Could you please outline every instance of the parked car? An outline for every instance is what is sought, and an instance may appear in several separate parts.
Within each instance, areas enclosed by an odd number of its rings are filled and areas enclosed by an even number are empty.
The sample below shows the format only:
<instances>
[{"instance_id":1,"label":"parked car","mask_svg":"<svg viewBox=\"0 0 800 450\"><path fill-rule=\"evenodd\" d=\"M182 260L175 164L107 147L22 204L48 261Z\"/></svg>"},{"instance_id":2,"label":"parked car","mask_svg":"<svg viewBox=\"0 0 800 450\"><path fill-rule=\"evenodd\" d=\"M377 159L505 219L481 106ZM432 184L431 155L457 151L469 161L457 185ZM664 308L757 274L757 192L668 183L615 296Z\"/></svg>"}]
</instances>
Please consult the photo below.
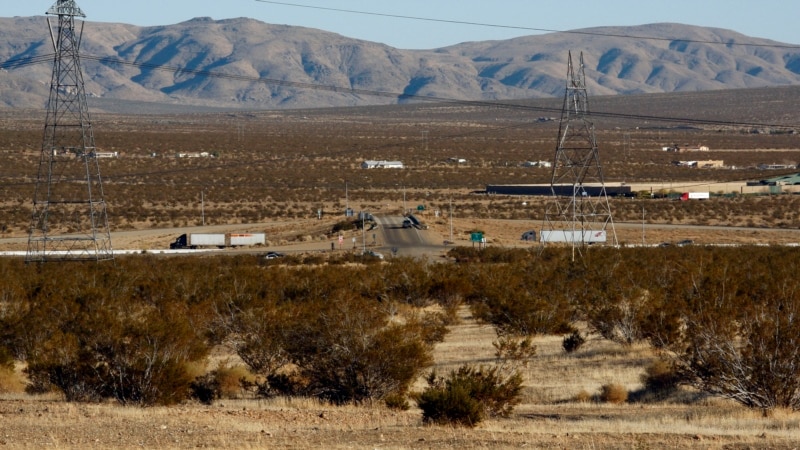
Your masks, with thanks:
<instances>
[{"instance_id":1,"label":"parked car","mask_svg":"<svg viewBox=\"0 0 800 450\"><path fill-rule=\"evenodd\" d=\"M536 241L536 233L534 230L530 230L525 232L522 234L521 240L528 241Z\"/></svg>"},{"instance_id":2,"label":"parked car","mask_svg":"<svg viewBox=\"0 0 800 450\"><path fill-rule=\"evenodd\" d=\"M271 252L266 253L264 257L266 259L275 259L280 258L285 256L285 254L279 252L273 251L269 251Z\"/></svg>"},{"instance_id":3,"label":"parked car","mask_svg":"<svg viewBox=\"0 0 800 450\"><path fill-rule=\"evenodd\" d=\"M368 250L363 253L363 254L371 257L377 258L382 260L384 259L384 255L378 252L372 251L373 250Z\"/></svg>"},{"instance_id":4,"label":"parked car","mask_svg":"<svg viewBox=\"0 0 800 450\"><path fill-rule=\"evenodd\" d=\"M694 244L694 241L690 239L685 239L676 243L677 246L685 246Z\"/></svg>"}]
</instances>

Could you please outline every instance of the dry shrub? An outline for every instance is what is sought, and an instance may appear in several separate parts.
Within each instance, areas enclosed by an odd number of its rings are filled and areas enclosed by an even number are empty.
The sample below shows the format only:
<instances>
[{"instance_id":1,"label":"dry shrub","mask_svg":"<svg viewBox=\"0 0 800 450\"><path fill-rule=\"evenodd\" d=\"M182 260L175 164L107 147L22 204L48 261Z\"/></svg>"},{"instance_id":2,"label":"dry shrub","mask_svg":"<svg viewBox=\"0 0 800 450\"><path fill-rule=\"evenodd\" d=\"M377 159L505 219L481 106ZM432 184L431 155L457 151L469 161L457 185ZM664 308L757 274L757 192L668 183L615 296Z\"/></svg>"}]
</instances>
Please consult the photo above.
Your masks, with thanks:
<instances>
[{"instance_id":1,"label":"dry shrub","mask_svg":"<svg viewBox=\"0 0 800 450\"><path fill-rule=\"evenodd\" d=\"M473 427L487 417L506 417L510 415L515 405L521 401L522 377L518 371L506 375L500 367L487 367L474 368L467 364L450 373L448 378L438 377L434 371L427 378L429 387L416 396L416 400L423 413L423 421L427 423L459 425Z\"/></svg>"},{"instance_id":2,"label":"dry shrub","mask_svg":"<svg viewBox=\"0 0 800 450\"><path fill-rule=\"evenodd\" d=\"M584 345L586 341L585 339L578 330L574 330L570 335L565 336L562 342L562 347L566 353L572 353L580 349Z\"/></svg>"},{"instance_id":3,"label":"dry shrub","mask_svg":"<svg viewBox=\"0 0 800 450\"><path fill-rule=\"evenodd\" d=\"M221 362L218 369L215 372L219 388L219 398L237 398L241 396L242 390L242 380L250 382L254 380L254 376L250 373L246 367L241 365L230 365Z\"/></svg>"},{"instance_id":4,"label":"dry shrub","mask_svg":"<svg viewBox=\"0 0 800 450\"><path fill-rule=\"evenodd\" d=\"M523 338L519 338L511 336L500 336L497 341L491 343L495 348L495 357L502 360L506 360L527 366L528 361L536 356L537 350L537 346L532 344L532 337L528 336Z\"/></svg>"},{"instance_id":5,"label":"dry shrub","mask_svg":"<svg viewBox=\"0 0 800 450\"><path fill-rule=\"evenodd\" d=\"M681 376L676 369L673 364L661 359L657 359L650 364L645 370L645 374L640 377L647 391L657 394L662 394L672 392L678 385L681 380Z\"/></svg>"},{"instance_id":6,"label":"dry shrub","mask_svg":"<svg viewBox=\"0 0 800 450\"><path fill-rule=\"evenodd\" d=\"M592 394L587 391L583 389L577 393L574 398L575 403L576 402L585 403L591 402L593 398Z\"/></svg>"},{"instance_id":7,"label":"dry shrub","mask_svg":"<svg viewBox=\"0 0 800 450\"><path fill-rule=\"evenodd\" d=\"M4 346L0 345L0 369L13 369L14 365L14 360L11 351Z\"/></svg>"},{"instance_id":8,"label":"dry shrub","mask_svg":"<svg viewBox=\"0 0 800 450\"><path fill-rule=\"evenodd\" d=\"M314 298L255 308L240 316L237 326L242 339L236 349L237 353L253 372L266 379L267 383L260 387L259 394L309 395L338 404L380 400L392 393L405 392L422 370L432 364L431 347L425 340L438 341L446 329L436 321L432 323L410 317L403 323L391 322L389 315L380 303L356 296L351 292L342 290L327 297ZM316 276L314 284L307 284L315 289L320 288L323 276ZM295 369L287 373L280 370L290 366Z\"/></svg>"},{"instance_id":9,"label":"dry shrub","mask_svg":"<svg viewBox=\"0 0 800 450\"><path fill-rule=\"evenodd\" d=\"M613 383L602 385L601 390L599 397L600 401L608 403L618 404L626 402L628 398L628 393L627 389L623 386L619 384Z\"/></svg>"},{"instance_id":10,"label":"dry shrub","mask_svg":"<svg viewBox=\"0 0 800 450\"><path fill-rule=\"evenodd\" d=\"M196 377L190 386L192 392L192 396L203 403L208 404L212 403L215 399L227 399L240 397L244 387L254 383L254 377L244 366L238 365L231 365L226 361L221 361L216 370L210 372Z\"/></svg>"},{"instance_id":11,"label":"dry shrub","mask_svg":"<svg viewBox=\"0 0 800 450\"><path fill-rule=\"evenodd\" d=\"M191 396L204 404L211 404L214 400L218 398L218 394L219 390L213 373L209 373L196 377L190 384Z\"/></svg>"},{"instance_id":12,"label":"dry shrub","mask_svg":"<svg viewBox=\"0 0 800 450\"><path fill-rule=\"evenodd\" d=\"M9 369L4 367L0 367L0 393L20 393L25 391L25 384L19 375L13 369Z\"/></svg>"},{"instance_id":13,"label":"dry shrub","mask_svg":"<svg viewBox=\"0 0 800 450\"><path fill-rule=\"evenodd\" d=\"M406 396L398 393L393 393L388 395L383 399L387 407L394 410L406 411L410 409L410 405Z\"/></svg>"}]
</instances>

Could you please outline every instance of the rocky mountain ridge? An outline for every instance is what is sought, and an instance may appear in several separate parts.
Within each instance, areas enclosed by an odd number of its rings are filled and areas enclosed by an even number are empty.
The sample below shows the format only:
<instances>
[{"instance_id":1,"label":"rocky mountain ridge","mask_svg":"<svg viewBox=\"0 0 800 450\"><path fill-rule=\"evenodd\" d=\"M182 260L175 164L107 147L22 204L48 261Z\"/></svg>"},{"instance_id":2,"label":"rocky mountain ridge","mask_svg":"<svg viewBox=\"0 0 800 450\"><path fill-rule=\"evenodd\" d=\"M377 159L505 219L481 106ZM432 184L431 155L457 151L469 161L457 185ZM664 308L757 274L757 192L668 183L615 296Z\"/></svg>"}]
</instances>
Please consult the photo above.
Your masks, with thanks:
<instances>
[{"instance_id":1,"label":"rocky mountain ridge","mask_svg":"<svg viewBox=\"0 0 800 450\"><path fill-rule=\"evenodd\" d=\"M627 27L605 27L522 37L499 41L470 42L433 50L403 50L315 29L269 24L246 18L215 21L206 17L173 25L148 27L109 23L86 22L81 51L86 87L92 108L104 109L123 102L215 108L260 109L325 107L399 103L410 96L486 101L563 96L568 53L583 53L589 95L607 95L697 91L793 85L800 85L800 47L747 36L728 30L664 23ZM46 101L52 66L49 61L13 68L6 63L53 54L45 17L0 18L0 78L0 108L42 108Z\"/></svg>"}]
</instances>

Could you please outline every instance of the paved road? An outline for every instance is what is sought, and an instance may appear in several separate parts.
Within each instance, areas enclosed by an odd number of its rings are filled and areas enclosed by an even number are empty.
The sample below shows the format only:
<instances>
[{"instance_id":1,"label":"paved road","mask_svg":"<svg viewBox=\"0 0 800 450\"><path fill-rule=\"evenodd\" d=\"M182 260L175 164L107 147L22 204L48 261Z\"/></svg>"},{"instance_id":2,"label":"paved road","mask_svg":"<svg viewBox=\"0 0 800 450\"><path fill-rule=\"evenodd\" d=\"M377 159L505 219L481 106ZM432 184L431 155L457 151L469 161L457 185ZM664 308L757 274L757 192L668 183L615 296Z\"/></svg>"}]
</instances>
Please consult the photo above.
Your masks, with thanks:
<instances>
[{"instance_id":1,"label":"paved road","mask_svg":"<svg viewBox=\"0 0 800 450\"><path fill-rule=\"evenodd\" d=\"M383 237L382 244L379 251L387 255L406 256L419 257L426 256L432 258L438 258L446 252L448 247L444 245L437 234L426 230L421 230L413 227L403 228L403 216L375 216L375 219L378 224ZM396 253L392 252L392 249L396 249Z\"/></svg>"}]
</instances>

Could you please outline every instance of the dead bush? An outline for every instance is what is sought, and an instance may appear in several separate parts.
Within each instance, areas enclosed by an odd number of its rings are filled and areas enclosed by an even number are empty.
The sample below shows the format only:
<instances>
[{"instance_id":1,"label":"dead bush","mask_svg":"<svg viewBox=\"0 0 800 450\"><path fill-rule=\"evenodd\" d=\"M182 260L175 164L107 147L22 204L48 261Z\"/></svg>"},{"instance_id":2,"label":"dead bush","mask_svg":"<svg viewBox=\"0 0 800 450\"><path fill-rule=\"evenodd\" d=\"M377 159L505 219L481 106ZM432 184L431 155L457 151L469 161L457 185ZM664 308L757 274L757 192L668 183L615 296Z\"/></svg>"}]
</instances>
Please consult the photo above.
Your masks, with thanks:
<instances>
[{"instance_id":1,"label":"dead bush","mask_svg":"<svg viewBox=\"0 0 800 450\"><path fill-rule=\"evenodd\" d=\"M562 347L566 353L572 353L576 351L582 347L586 341L582 334L578 330L574 330L570 335L565 336L562 342Z\"/></svg>"},{"instance_id":2,"label":"dead bush","mask_svg":"<svg viewBox=\"0 0 800 450\"><path fill-rule=\"evenodd\" d=\"M219 364L218 368L210 372L197 377L191 382L190 387L192 392L192 396L203 403L210 404L216 399L236 398L240 397L246 386L254 382L254 378L245 367L236 365L237 366L230 365L226 360Z\"/></svg>"},{"instance_id":3,"label":"dead bush","mask_svg":"<svg viewBox=\"0 0 800 450\"><path fill-rule=\"evenodd\" d=\"M619 384L612 383L601 386L599 400L603 402L617 404L626 402L628 398L628 392L626 388Z\"/></svg>"},{"instance_id":4,"label":"dead bush","mask_svg":"<svg viewBox=\"0 0 800 450\"><path fill-rule=\"evenodd\" d=\"M650 365L646 367L645 372L641 377L642 383L647 391L658 395L667 394L674 391L678 386L681 381L682 377L673 364L662 359L656 359Z\"/></svg>"},{"instance_id":5,"label":"dead bush","mask_svg":"<svg viewBox=\"0 0 800 450\"><path fill-rule=\"evenodd\" d=\"M574 401L582 403L586 403L591 402L593 398L592 394L585 390L581 390L575 395L574 400Z\"/></svg>"}]
</instances>

